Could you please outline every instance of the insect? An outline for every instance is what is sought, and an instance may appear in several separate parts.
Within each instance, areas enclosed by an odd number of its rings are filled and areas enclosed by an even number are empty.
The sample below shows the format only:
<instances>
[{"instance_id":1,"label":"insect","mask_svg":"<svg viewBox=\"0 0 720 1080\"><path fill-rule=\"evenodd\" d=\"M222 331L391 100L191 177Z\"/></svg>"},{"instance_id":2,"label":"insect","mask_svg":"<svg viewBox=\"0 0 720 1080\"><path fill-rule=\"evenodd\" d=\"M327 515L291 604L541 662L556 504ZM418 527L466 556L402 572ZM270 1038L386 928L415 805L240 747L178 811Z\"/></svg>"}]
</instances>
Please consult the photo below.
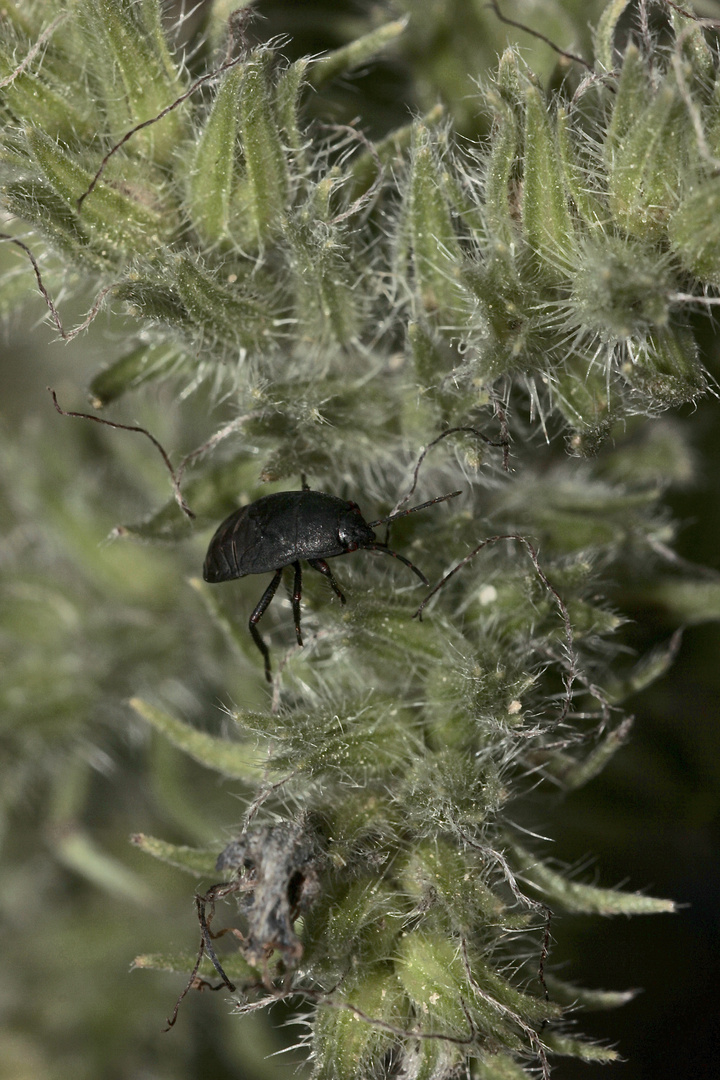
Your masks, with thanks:
<instances>
[{"instance_id":1,"label":"insect","mask_svg":"<svg viewBox=\"0 0 720 1080\"><path fill-rule=\"evenodd\" d=\"M424 584L429 585L424 575L411 561L376 539L374 528L457 496L461 491L455 491L369 523L365 521L357 504L327 493L311 490L304 482L302 490L280 492L265 496L231 514L219 527L210 542L203 568L203 578L210 583L218 583L250 575L273 572L274 576L249 617L249 630L264 659L266 679L272 680L269 650L258 630L257 625L270 604L281 581L283 568L291 565L294 569L292 604L297 643L303 645L300 623L300 604L302 593L301 559L307 561L311 568L324 575L341 603L345 605L346 600L326 560L363 549L393 556L410 568Z\"/></svg>"},{"instance_id":2,"label":"insect","mask_svg":"<svg viewBox=\"0 0 720 1080\"><path fill-rule=\"evenodd\" d=\"M266 678L271 681L270 653L256 626L271 602L280 583L284 566L293 566L295 573L292 605L298 645L303 645L300 623L300 602L302 594L301 559L325 576L343 605L346 600L327 563L327 559L362 549L375 551L393 556L409 567L425 585L429 584L424 574L409 560L375 537L374 528L462 494L458 490L406 509L400 509L411 497L416 487L420 467L430 449L449 436L459 433L473 434L490 446L502 448L504 468L508 469L509 443L503 412L498 406L497 412L503 427L503 438L495 442L477 428L461 426L448 429L427 444L417 460L410 489L389 516L368 523L364 519L357 504L326 493L311 490L303 478L302 490L281 492L263 497L231 514L219 527L210 542L203 569L204 580L217 583L253 574L273 572L274 577L250 616L249 630L264 659ZM208 447L210 442L185 459L176 473L162 445L146 428L114 422L91 414L61 409L54 390L48 387L56 410L63 416L85 419L114 428L142 433L151 441L161 455L171 478L176 502L191 521L195 516L183 497L180 488L180 477L187 463ZM415 615L420 618L428 600L487 543L500 539L496 537L483 543L442 580L422 603ZM509 538L525 541L518 535Z\"/></svg>"}]
</instances>

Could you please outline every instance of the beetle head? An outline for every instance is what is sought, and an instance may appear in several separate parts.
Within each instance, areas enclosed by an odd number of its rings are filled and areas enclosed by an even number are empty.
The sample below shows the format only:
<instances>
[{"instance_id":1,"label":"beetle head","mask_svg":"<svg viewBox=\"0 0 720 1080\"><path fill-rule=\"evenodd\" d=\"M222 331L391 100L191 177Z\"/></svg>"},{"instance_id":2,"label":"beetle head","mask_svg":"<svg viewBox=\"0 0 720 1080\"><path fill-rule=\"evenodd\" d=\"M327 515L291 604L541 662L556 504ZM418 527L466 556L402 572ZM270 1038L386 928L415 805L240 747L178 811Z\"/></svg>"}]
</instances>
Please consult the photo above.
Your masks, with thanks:
<instances>
[{"instance_id":1,"label":"beetle head","mask_svg":"<svg viewBox=\"0 0 720 1080\"><path fill-rule=\"evenodd\" d=\"M356 503L350 502L345 510L340 513L338 521L338 539L347 553L375 543L376 539L373 529L368 525L362 516Z\"/></svg>"}]
</instances>

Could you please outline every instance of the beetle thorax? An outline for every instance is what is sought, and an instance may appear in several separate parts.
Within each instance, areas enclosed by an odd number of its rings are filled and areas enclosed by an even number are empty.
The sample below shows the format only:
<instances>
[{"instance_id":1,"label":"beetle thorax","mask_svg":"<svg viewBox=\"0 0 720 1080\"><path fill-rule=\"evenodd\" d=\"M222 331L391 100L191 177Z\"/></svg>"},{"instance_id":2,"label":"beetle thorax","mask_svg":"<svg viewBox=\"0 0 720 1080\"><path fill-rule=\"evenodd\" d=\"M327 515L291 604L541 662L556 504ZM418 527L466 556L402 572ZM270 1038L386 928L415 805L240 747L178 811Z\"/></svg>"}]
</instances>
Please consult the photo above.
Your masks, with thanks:
<instances>
[{"instance_id":1,"label":"beetle thorax","mask_svg":"<svg viewBox=\"0 0 720 1080\"><path fill-rule=\"evenodd\" d=\"M338 524L338 539L346 553L376 543L375 533L365 521L356 505L351 502L348 509L339 515Z\"/></svg>"}]
</instances>

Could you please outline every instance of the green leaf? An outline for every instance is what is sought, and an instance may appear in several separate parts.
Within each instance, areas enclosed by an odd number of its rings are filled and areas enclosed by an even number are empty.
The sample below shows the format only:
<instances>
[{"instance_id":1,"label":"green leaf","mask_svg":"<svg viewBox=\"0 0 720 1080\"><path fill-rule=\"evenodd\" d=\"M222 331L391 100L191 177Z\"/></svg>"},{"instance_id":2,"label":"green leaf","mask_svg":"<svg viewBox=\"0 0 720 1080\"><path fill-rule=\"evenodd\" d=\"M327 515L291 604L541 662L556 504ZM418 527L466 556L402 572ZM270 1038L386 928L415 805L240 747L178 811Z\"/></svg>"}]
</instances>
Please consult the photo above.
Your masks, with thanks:
<instances>
[{"instance_id":1,"label":"green leaf","mask_svg":"<svg viewBox=\"0 0 720 1080\"><path fill-rule=\"evenodd\" d=\"M172 346L142 343L120 357L97 374L91 381L88 392L93 408L100 409L115 401L131 390L145 383L165 376L178 362L180 355L178 349Z\"/></svg>"},{"instance_id":2,"label":"green leaf","mask_svg":"<svg viewBox=\"0 0 720 1080\"><path fill-rule=\"evenodd\" d=\"M77 267L85 271L91 270L96 274L106 272L110 261L107 257L108 253L102 250L95 251L90 245L90 239L74 211L54 191L51 186L37 178L28 184L23 181L6 183L3 192L3 203L7 210L19 219L31 225L50 244L54 251L60 254Z\"/></svg>"},{"instance_id":3,"label":"green leaf","mask_svg":"<svg viewBox=\"0 0 720 1080\"><path fill-rule=\"evenodd\" d=\"M567 754L554 755L543 765L544 771L557 778L562 784L565 790L570 791L580 788L596 777L605 767L614 756L617 751L623 747L629 738L631 723L627 718L615 728L608 732L591 752L579 759Z\"/></svg>"},{"instance_id":4,"label":"green leaf","mask_svg":"<svg viewBox=\"0 0 720 1080\"><path fill-rule=\"evenodd\" d=\"M113 136L117 140L130 128L154 117L175 100L185 89L173 62L163 33L161 11L157 0L79 0L77 5L79 18L87 33L87 60L92 68L96 86L100 91ZM141 151L159 164L169 161L183 132L184 122L178 109L156 124L136 134L128 145L130 153Z\"/></svg>"},{"instance_id":5,"label":"green leaf","mask_svg":"<svg viewBox=\"0 0 720 1080\"><path fill-rule=\"evenodd\" d=\"M287 221L284 232L289 244L293 273L292 281L295 288L295 315L298 325L308 340L346 345L355 337L360 325L354 293L347 270L350 259L338 233L329 225L311 220L308 213L305 220L293 217Z\"/></svg>"},{"instance_id":6,"label":"green leaf","mask_svg":"<svg viewBox=\"0 0 720 1080\"><path fill-rule=\"evenodd\" d=\"M419 126L417 130L409 183L407 216L417 290L421 307L434 318L443 322L452 321L461 325L474 304L462 280L463 256L451 219L450 208L445 195L438 162L427 131Z\"/></svg>"},{"instance_id":7,"label":"green leaf","mask_svg":"<svg viewBox=\"0 0 720 1080\"><path fill-rule=\"evenodd\" d=\"M713 577L695 579L665 576L655 578L651 583L630 590L629 601L633 605L657 609L672 623L681 622L686 625L695 625L720 619L720 582Z\"/></svg>"},{"instance_id":8,"label":"green leaf","mask_svg":"<svg viewBox=\"0 0 720 1080\"><path fill-rule=\"evenodd\" d=\"M122 256L155 250L173 227L172 215L164 217L150 209L140 198L134 198L105 184L99 184L82 205L82 213L78 216L77 199L87 190L93 175L75 161L69 152L38 129L32 128L27 131L27 143L48 186L67 206L79 232L83 233L97 251L107 244Z\"/></svg>"},{"instance_id":9,"label":"green leaf","mask_svg":"<svg viewBox=\"0 0 720 1080\"><path fill-rule=\"evenodd\" d=\"M365 35L358 37L347 45L331 52L319 59L308 71L308 81L311 86L317 89L337 76L367 63L395 42L403 33L407 25L407 19L400 19L385 24Z\"/></svg>"},{"instance_id":10,"label":"green leaf","mask_svg":"<svg viewBox=\"0 0 720 1080\"><path fill-rule=\"evenodd\" d=\"M392 131L379 142L374 143L372 150L365 150L354 159L351 166L352 186L352 196L356 198L367 190L375 180L378 174L378 162L381 167L401 162L404 152L411 147L417 124L413 122ZM439 125L445 117L445 108L439 104L421 117L420 122L423 127L431 130Z\"/></svg>"},{"instance_id":11,"label":"green leaf","mask_svg":"<svg viewBox=\"0 0 720 1080\"><path fill-rule=\"evenodd\" d=\"M132 961L131 970L151 970L181 974L187 978L195 965L198 954L188 953L152 953L138 955ZM229 979L239 984L245 982L256 984L258 977L258 972L248 964L239 952L222 955L222 967ZM210 961L204 957L199 972L208 978L218 974Z\"/></svg>"},{"instance_id":12,"label":"green leaf","mask_svg":"<svg viewBox=\"0 0 720 1080\"><path fill-rule=\"evenodd\" d=\"M431 1040L425 1039L416 1041L406 1048L404 1063L408 1080L443 1080L454 1075L462 1066L463 1056L462 1049L455 1045L439 1040ZM527 1080L526 1074L522 1080Z\"/></svg>"},{"instance_id":13,"label":"green leaf","mask_svg":"<svg viewBox=\"0 0 720 1080\"><path fill-rule=\"evenodd\" d=\"M139 715L173 744L201 764L231 778L240 779L250 782L258 782L264 764L255 751L245 744L234 743L227 739L211 735L194 728L168 713L138 698L134 698L128 703Z\"/></svg>"},{"instance_id":14,"label":"green leaf","mask_svg":"<svg viewBox=\"0 0 720 1080\"><path fill-rule=\"evenodd\" d=\"M313 1080L362 1080L374 1072L376 1063L383 1059L397 1041L397 1035L380 1025L385 1024L402 1027L406 1024L407 1003L389 965L376 965L356 973L349 973L343 981L340 1000L360 1010L365 1015L359 1015L350 1009L320 1005L313 1035L312 1055L314 1061Z\"/></svg>"},{"instance_id":15,"label":"green leaf","mask_svg":"<svg viewBox=\"0 0 720 1080\"><path fill-rule=\"evenodd\" d=\"M547 1048L552 1053L564 1056L574 1057L586 1062L611 1063L619 1060L619 1055L616 1050L593 1043L567 1037L551 1032L543 1036Z\"/></svg>"},{"instance_id":16,"label":"green leaf","mask_svg":"<svg viewBox=\"0 0 720 1080\"><path fill-rule=\"evenodd\" d=\"M637 47L631 41L626 48L616 92L613 99L613 109L607 128L604 144L604 152L607 163L611 165L616 152L621 151L625 139L632 130L636 128L640 114L644 112L651 100L651 83L645 60Z\"/></svg>"},{"instance_id":17,"label":"green leaf","mask_svg":"<svg viewBox=\"0 0 720 1080\"><path fill-rule=\"evenodd\" d=\"M663 677L674 663L680 647L681 632L677 631L665 644L651 650L643 657L638 662L624 678L608 678L602 689L611 704L619 703L652 685L656 679ZM611 732L607 738L611 738Z\"/></svg>"},{"instance_id":18,"label":"green leaf","mask_svg":"<svg viewBox=\"0 0 720 1080\"><path fill-rule=\"evenodd\" d=\"M206 123L196 142L188 182L187 205L191 221L204 242L211 244L229 240L227 229L230 213L232 192L238 177L238 131L240 107L240 89L245 73L242 65L238 65L225 73L212 104Z\"/></svg>"},{"instance_id":19,"label":"green leaf","mask_svg":"<svg viewBox=\"0 0 720 1080\"><path fill-rule=\"evenodd\" d=\"M185 255L175 255L169 263L168 271L186 312L200 333L212 344L225 345L254 352L268 346L276 316L265 300L261 301L251 294L242 281L228 286L221 283L218 275L207 271L201 263Z\"/></svg>"},{"instance_id":20,"label":"green leaf","mask_svg":"<svg viewBox=\"0 0 720 1080\"><path fill-rule=\"evenodd\" d=\"M478 1060L477 1065L477 1074L480 1080L528 1080L528 1074L525 1070L516 1060L506 1053L499 1052L497 1053L489 1053Z\"/></svg>"},{"instance_id":21,"label":"green leaf","mask_svg":"<svg viewBox=\"0 0 720 1080\"><path fill-rule=\"evenodd\" d=\"M567 912L608 916L619 914L630 915L641 914L672 913L677 910L674 901L654 898L637 893L629 893L614 889L602 888L573 881L551 869L518 844L513 844L513 861L518 873L551 904L558 904Z\"/></svg>"},{"instance_id":22,"label":"green leaf","mask_svg":"<svg viewBox=\"0 0 720 1080\"><path fill-rule=\"evenodd\" d=\"M455 932L467 933L477 926L479 920L495 923L501 922L505 916L505 904L494 892L483 883L478 867L460 851L444 840L417 844L402 871L401 881L410 896L415 897L420 905L429 902L439 902L448 912L451 928Z\"/></svg>"},{"instance_id":23,"label":"green leaf","mask_svg":"<svg viewBox=\"0 0 720 1080\"><path fill-rule=\"evenodd\" d=\"M561 283L566 281L569 267L574 260L574 244L573 229L566 197L557 144L545 104L537 87L529 86L525 93L525 146L522 209L524 234L532 252L534 264L549 283Z\"/></svg>"},{"instance_id":24,"label":"green leaf","mask_svg":"<svg viewBox=\"0 0 720 1080\"><path fill-rule=\"evenodd\" d=\"M60 81L50 80L43 71L44 78L26 70L18 75L7 85L2 88L2 109L12 115L15 122L21 126L30 125L39 128L52 138L60 140L89 140L97 129L98 118L85 102ZM11 39L8 34L7 40L0 41L0 80L6 79L16 70L18 53L28 48L25 41Z\"/></svg>"},{"instance_id":25,"label":"green leaf","mask_svg":"<svg viewBox=\"0 0 720 1080\"><path fill-rule=\"evenodd\" d=\"M67 825L57 830L53 847L56 858L66 867L84 878L105 893L142 906L148 905L153 898L152 892L145 881L115 858L102 851L91 836L81 827L68 827Z\"/></svg>"},{"instance_id":26,"label":"green leaf","mask_svg":"<svg viewBox=\"0 0 720 1080\"><path fill-rule=\"evenodd\" d=\"M492 109L495 133L485 164L485 210L488 228L493 245L493 257L508 269L512 266L511 255L517 231L515 215L513 211L516 195L513 189L513 179L520 150L520 128L519 119L522 114L520 102L520 78L519 61L515 50L508 48L501 58L498 76L498 88L488 89L485 93L485 104Z\"/></svg>"},{"instance_id":27,"label":"green leaf","mask_svg":"<svg viewBox=\"0 0 720 1080\"><path fill-rule=\"evenodd\" d=\"M595 229L602 226L607 219L608 209L605 201L592 185L592 176L589 168L581 168L578 153L579 138L573 127L569 111L558 105L556 120L556 136L558 157L564 185L578 213L586 224Z\"/></svg>"},{"instance_id":28,"label":"green leaf","mask_svg":"<svg viewBox=\"0 0 720 1080\"><path fill-rule=\"evenodd\" d=\"M671 408L693 401L707 390L707 379L700 361L700 349L696 337L690 330L683 328L674 328L648 335L645 348L634 363L627 363L622 370L623 375L631 385L643 394L651 407L656 409Z\"/></svg>"},{"instance_id":29,"label":"green leaf","mask_svg":"<svg viewBox=\"0 0 720 1080\"><path fill-rule=\"evenodd\" d=\"M216 874L215 867L218 853L215 849L197 848L174 844L142 833L131 835L131 842L145 853L167 864L183 870L195 877L209 877Z\"/></svg>"},{"instance_id":30,"label":"green leaf","mask_svg":"<svg viewBox=\"0 0 720 1080\"><path fill-rule=\"evenodd\" d=\"M678 206L669 223L670 240L684 267L697 278L715 286L720 286L720 178L713 177L691 187Z\"/></svg>"},{"instance_id":31,"label":"green leaf","mask_svg":"<svg viewBox=\"0 0 720 1080\"><path fill-rule=\"evenodd\" d=\"M185 329L189 336L193 329L192 322L177 293L159 280L133 271L125 280L120 283L114 293L117 298L126 302L128 314L140 318L144 318L168 324L176 329Z\"/></svg>"},{"instance_id":32,"label":"green leaf","mask_svg":"<svg viewBox=\"0 0 720 1080\"><path fill-rule=\"evenodd\" d=\"M612 121L606 138L605 153L609 169L608 188L611 211L620 226L632 235L647 241L662 241L666 235L668 222L678 203L687 156L688 126L685 115L685 104L672 77L668 76L653 95L649 94L644 64L634 47L630 45L626 53Z\"/></svg>"},{"instance_id":33,"label":"green leaf","mask_svg":"<svg viewBox=\"0 0 720 1080\"><path fill-rule=\"evenodd\" d=\"M471 973L475 986L470 983L456 942L444 936L415 930L406 934L399 943L396 967L400 979L425 1030L461 1038L468 1035L471 1023L488 1038L499 1040L504 1046L517 1051L524 1047L523 1026L529 1018L547 1017L558 1012L556 1007L516 990L505 980L476 957L470 959Z\"/></svg>"},{"instance_id":34,"label":"green leaf","mask_svg":"<svg viewBox=\"0 0 720 1080\"><path fill-rule=\"evenodd\" d=\"M307 83L307 73L311 63L310 59L305 57L294 62L278 74L275 87L275 109L278 123L287 140L289 146L297 157L304 157L305 141L304 135L299 123L299 112L301 92Z\"/></svg>"},{"instance_id":35,"label":"green leaf","mask_svg":"<svg viewBox=\"0 0 720 1080\"><path fill-rule=\"evenodd\" d=\"M290 182L284 148L281 138L275 113L275 97L270 78L272 57L268 52L258 51L247 61L243 69L240 100L240 120L246 175L243 198L247 201L256 240L261 243L280 231L290 198Z\"/></svg>"},{"instance_id":36,"label":"green leaf","mask_svg":"<svg viewBox=\"0 0 720 1080\"><path fill-rule=\"evenodd\" d=\"M553 399L558 409L570 427L575 430L572 442L572 449L581 456L591 456L596 453L609 434L611 425L621 415L619 410L620 402L608 381L603 370L595 365L588 370L586 358L570 356L562 369L556 371L552 389Z\"/></svg>"},{"instance_id":37,"label":"green leaf","mask_svg":"<svg viewBox=\"0 0 720 1080\"><path fill-rule=\"evenodd\" d=\"M615 35L618 22L632 0L609 0L599 20L593 37L596 60L602 71L609 72L615 68Z\"/></svg>"},{"instance_id":38,"label":"green leaf","mask_svg":"<svg viewBox=\"0 0 720 1080\"><path fill-rule=\"evenodd\" d=\"M603 1011L620 1007L634 999L640 991L633 989L625 991L616 991L594 990L576 986L568 982L561 980L546 972L545 981L552 999L565 1007L578 1007L591 1011Z\"/></svg>"},{"instance_id":39,"label":"green leaf","mask_svg":"<svg viewBox=\"0 0 720 1080\"><path fill-rule=\"evenodd\" d=\"M686 15L679 10L671 8L669 14L675 36L678 59L685 66L685 79L694 84L693 89L702 93L714 80L716 66L714 54L705 36L705 28L701 20L693 15Z\"/></svg>"}]
</instances>

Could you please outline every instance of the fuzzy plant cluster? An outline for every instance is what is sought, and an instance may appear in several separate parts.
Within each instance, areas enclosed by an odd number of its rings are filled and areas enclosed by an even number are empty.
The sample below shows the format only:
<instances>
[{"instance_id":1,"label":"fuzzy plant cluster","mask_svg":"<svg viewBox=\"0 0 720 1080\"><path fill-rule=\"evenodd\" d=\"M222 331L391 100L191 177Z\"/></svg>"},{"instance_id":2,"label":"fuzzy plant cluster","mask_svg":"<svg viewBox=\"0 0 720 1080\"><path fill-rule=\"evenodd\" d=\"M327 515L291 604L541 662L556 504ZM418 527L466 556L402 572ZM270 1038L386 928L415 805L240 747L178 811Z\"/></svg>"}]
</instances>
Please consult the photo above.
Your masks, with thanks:
<instances>
[{"instance_id":1,"label":"fuzzy plant cluster","mask_svg":"<svg viewBox=\"0 0 720 1080\"><path fill-rule=\"evenodd\" d=\"M226 725L211 731L217 698L208 695L196 724L163 701L162 685L131 702L142 721L239 790L248 810L238 825L235 801L202 847L137 834L139 848L197 877L200 953L142 954L136 964L223 982L240 1014L283 1000L305 1014L311 1076L337 1080L386 1075L439 1080L459 1073L490 1080L548 1073L554 1055L612 1061L614 1051L584 1041L567 1025L566 1006L613 1007L628 995L575 987L552 975L553 913L624 914L671 911L671 902L576 881L550 860L523 808L538 785L569 792L594 778L629 735L621 702L667 669L672 646L623 666L614 643L623 619L607 595L626 586L684 619L693 618L693 584L665 574L673 532L660 500L669 483L688 480L691 460L679 428L657 417L707 390L696 330L720 283L720 69L712 34L679 6L611 0L596 28L594 64L563 53L566 83L552 100L512 47L476 89L475 109L488 119L488 137L476 145L457 140L441 107L371 143L362 126L306 120L307 98L403 41L404 20L382 22L332 54L287 61L282 41L258 41L247 10L216 0L182 53L157 0L76 0L71 4L4 2L0 54L4 236L16 256L4 280L6 308L38 280L60 337L73 340L58 294L89 296L87 325L106 308L122 319L122 346L92 378L88 395L99 416L162 389L165 402L199 403L198 444L173 475L193 518L171 497L148 518L115 529L122 559L135 541L172 543L192 578L178 622L208 627L192 667L216 671L224 653ZM392 544L437 583L454 571L422 612L410 573L359 551L336 565L350 602L341 608L322 580L305 586L305 649L294 647L289 608L263 621L277 672L268 695L246 620L262 591L259 579L215 589L202 583L184 547L237 507L272 491L299 487L304 476L312 487L360 502L367 519L461 488L462 496L392 524ZM213 939L223 900L223 919L239 929L235 952Z\"/></svg>"}]
</instances>

